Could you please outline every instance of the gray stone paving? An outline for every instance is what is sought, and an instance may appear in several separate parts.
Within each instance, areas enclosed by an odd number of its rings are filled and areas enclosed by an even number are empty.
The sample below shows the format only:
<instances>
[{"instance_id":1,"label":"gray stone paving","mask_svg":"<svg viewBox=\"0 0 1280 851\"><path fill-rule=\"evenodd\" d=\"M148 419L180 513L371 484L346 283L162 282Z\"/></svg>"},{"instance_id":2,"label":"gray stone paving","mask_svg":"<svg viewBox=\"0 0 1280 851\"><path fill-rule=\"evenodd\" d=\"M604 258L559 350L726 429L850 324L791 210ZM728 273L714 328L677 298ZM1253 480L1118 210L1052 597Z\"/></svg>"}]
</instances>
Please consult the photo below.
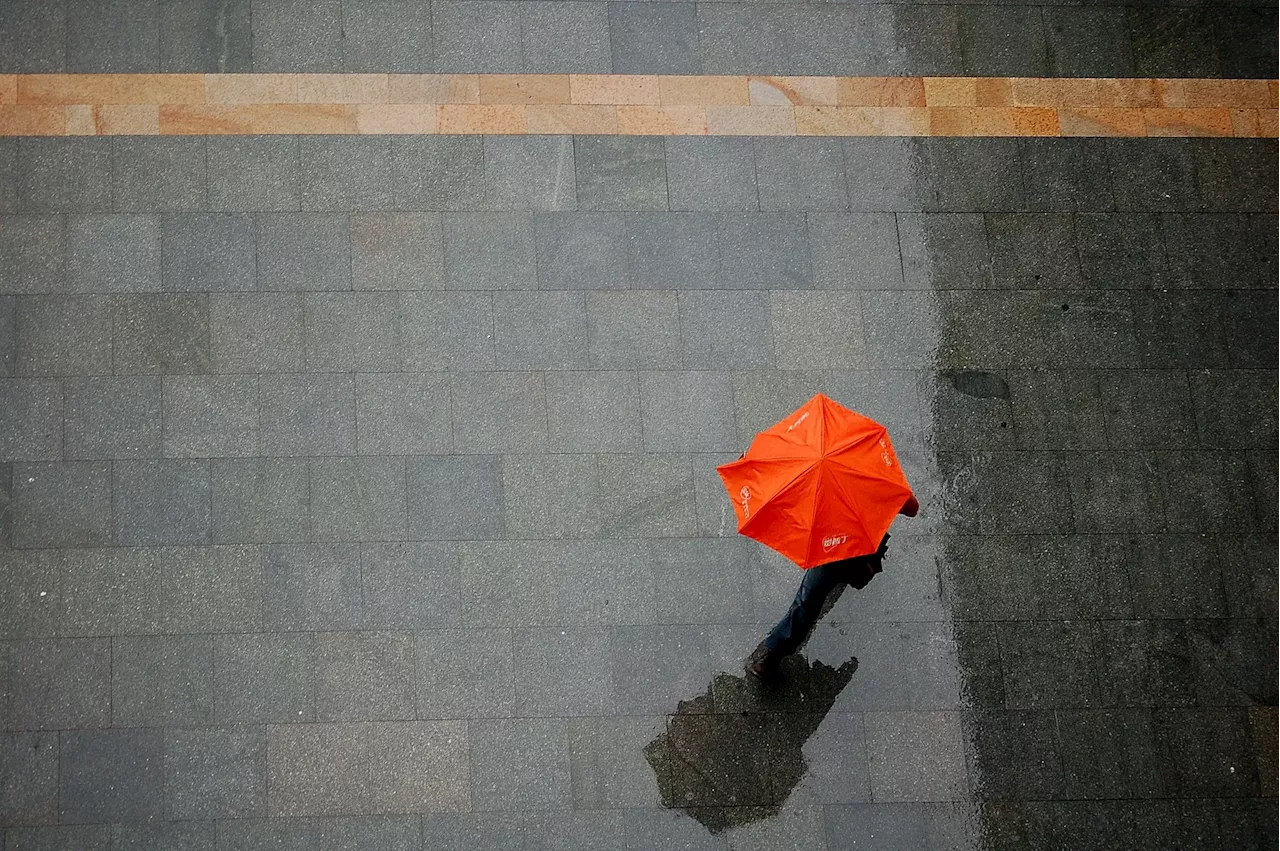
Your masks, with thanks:
<instances>
[{"instance_id":1,"label":"gray stone paving","mask_svg":"<svg viewBox=\"0 0 1280 851\"><path fill-rule=\"evenodd\" d=\"M46 3L6 0L0 7L0 73L203 73L272 72L777 74L1212 77L1237 78L1275 77L1277 9L1258 0L1187 6L1140 3L1094 6L1069 3L891 3L697 2L635 2L631 0L439 0L408 3L389 0L57 0ZM155 192L153 185L140 185L136 192Z\"/></svg>"},{"instance_id":2,"label":"gray stone paving","mask_svg":"<svg viewBox=\"0 0 1280 851\"><path fill-rule=\"evenodd\" d=\"M1275 141L229 137L0 140L0 727L0 848L638 849L1263 848L1275 847L1277 262ZM734 533L714 467L819 389L887 424L925 510L896 528L884 574L839 602L806 651L813 661L858 666L804 748L807 771L775 816L717 834L662 801L645 751L680 705L732 673L795 591L796 569ZM611 4L598 18L616 33L648 37L702 16L810 15L963 14L965 31L986 38L1015 17L1239 21L1257 10ZM386 3L333 3L253 12L254 50L289 69L342 67L341 25L377 70L427 61L388 24ZM521 35L598 4L517 3L436 3L434 57L522 65ZM189 30L208 10L169 4L153 21L166 63L217 59ZM74 61L131 63L158 44L120 33ZM598 62L598 43L582 37L578 55L551 47L541 61ZM90 16L75 6L75 32L127 7L105 3ZM493 33L479 60L466 38L481 19ZM0 46L5 62L63 56ZM1100 63L1131 42L1097 38Z\"/></svg>"}]
</instances>

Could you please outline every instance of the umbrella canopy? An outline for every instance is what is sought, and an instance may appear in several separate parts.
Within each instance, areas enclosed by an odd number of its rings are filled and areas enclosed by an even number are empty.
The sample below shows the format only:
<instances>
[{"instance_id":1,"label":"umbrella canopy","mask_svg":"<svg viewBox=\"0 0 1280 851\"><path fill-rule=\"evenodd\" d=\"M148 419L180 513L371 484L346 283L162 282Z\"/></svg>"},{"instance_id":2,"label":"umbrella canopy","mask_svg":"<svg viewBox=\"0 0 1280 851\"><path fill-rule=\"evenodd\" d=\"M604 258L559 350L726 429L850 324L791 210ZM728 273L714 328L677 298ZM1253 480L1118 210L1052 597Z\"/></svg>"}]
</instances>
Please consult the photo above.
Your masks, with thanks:
<instances>
[{"instance_id":1,"label":"umbrella canopy","mask_svg":"<svg viewBox=\"0 0 1280 851\"><path fill-rule=\"evenodd\" d=\"M916 502L895 455L886 427L819 394L787 418L757 435L742 458L717 468L737 514L739 532L773 548L803 568L875 552L898 512L914 514Z\"/></svg>"}]
</instances>

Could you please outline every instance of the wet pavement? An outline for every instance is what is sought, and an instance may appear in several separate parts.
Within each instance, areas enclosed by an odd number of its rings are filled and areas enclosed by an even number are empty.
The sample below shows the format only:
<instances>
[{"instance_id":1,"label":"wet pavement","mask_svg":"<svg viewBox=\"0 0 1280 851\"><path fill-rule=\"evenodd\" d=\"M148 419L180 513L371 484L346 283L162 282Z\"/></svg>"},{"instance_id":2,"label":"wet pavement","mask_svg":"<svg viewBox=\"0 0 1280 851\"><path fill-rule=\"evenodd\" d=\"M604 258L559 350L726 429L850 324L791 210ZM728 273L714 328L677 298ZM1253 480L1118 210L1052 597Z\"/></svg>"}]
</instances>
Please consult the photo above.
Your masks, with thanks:
<instances>
[{"instance_id":1,"label":"wet pavement","mask_svg":"<svg viewBox=\"0 0 1280 851\"><path fill-rule=\"evenodd\" d=\"M123 0L103 2L5 0L6 27L0 31L0 73L470 73L899 75L910 74L997 76L1275 78L1277 9L1271 4L1241 0L1196 4L948 3L644 2L597 0L528 3L521 0L439 0L409 4L391 0Z\"/></svg>"},{"instance_id":2,"label":"wet pavement","mask_svg":"<svg viewBox=\"0 0 1280 851\"><path fill-rule=\"evenodd\" d=\"M666 731L645 747L645 755L655 774L664 807L680 809L716 834L738 826L776 817L809 768L802 748L824 720L838 695L849 684L858 664L853 658L834 670L820 662L806 664L797 656L788 656L778 674L763 682L745 674L735 676L719 673L704 694L681 703L667 720Z\"/></svg>"},{"instance_id":3,"label":"wet pavement","mask_svg":"<svg viewBox=\"0 0 1280 851\"><path fill-rule=\"evenodd\" d=\"M0 140L0 849L468 849L761 849L1260 849L1276 847L1277 244L1275 140L1188 139L815 139L546 136L286 136ZM0 38L0 71L602 70L582 33L601 27L614 72L1021 73L1127 74L1274 76L1275 9L976 6L437 2L430 66L364 3L264 4L302 15L296 31L254 11L252 49L235 41L236 2L218 53L201 4L162 4L149 40L127 26L89 48L98 13L70 4L46 50L34 3L0 2L22 40ZM923 510L896 522L883 573L840 599L776 686L745 678L741 662L791 601L799 571L735 531L714 467L818 390L886 424ZM857 59L822 48L854 18L889 42ZM955 45L930 49L937 14L961 28ZM872 27L884 14L921 21L920 29ZM774 33L757 53L737 23ZM505 20L478 54L471 34ZM1267 39L1231 35L1257 17Z\"/></svg>"}]
</instances>

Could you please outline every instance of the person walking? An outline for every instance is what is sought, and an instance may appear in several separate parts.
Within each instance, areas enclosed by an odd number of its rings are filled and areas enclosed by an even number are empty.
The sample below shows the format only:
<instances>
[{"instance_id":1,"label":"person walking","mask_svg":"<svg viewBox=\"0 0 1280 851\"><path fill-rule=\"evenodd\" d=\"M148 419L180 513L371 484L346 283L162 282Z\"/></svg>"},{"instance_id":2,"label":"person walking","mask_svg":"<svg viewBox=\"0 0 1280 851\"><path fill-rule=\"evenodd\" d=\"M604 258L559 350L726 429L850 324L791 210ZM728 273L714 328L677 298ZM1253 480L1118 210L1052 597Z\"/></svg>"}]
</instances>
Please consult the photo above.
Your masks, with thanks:
<instances>
[{"instance_id":1,"label":"person walking","mask_svg":"<svg viewBox=\"0 0 1280 851\"><path fill-rule=\"evenodd\" d=\"M782 660L800 650L821 618L831 609L848 586L861 591L881 569L890 536L885 534L876 552L819 565L805 570L801 583L787 612L743 663L746 672L761 680L768 680L776 677ZM899 513L914 518L920 507L913 495Z\"/></svg>"},{"instance_id":2,"label":"person walking","mask_svg":"<svg viewBox=\"0 0 1280 851\"><path fill-rule=\"evenodd\" d=\"M777 671L780 660L800 649L816 623L847 585L863 588L881 568L888 541L888 531L896 515L916 516L920 507L902 471L885 427L819 393L782 421L756 435L747 451L737 460L717 467L737 516L739 533L761 542L793 561L805 574L789 610L745 663L748 672L762 678Z\"/></svg>"}]
</instances>

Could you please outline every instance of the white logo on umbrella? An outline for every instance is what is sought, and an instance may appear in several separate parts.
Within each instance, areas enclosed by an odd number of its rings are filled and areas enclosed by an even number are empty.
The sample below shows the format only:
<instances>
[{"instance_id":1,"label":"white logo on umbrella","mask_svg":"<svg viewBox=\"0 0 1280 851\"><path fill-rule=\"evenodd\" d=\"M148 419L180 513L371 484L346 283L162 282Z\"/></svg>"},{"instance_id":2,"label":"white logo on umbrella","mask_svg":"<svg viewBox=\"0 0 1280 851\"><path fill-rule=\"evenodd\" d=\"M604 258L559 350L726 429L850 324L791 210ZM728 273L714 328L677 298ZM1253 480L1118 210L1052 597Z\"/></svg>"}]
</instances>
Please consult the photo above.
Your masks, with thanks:
<instances>
[{"instance_id":1,"label":"white logo on umbrella","mask_svg":"<svg viewBox=\"0 0 1280 851\"><path fill-rule=\"evenodd\" d=\"M750 488L746 486L743 486L740 491L740 496L742 501L743 513L745 517L750 517L750 512L749 501L751 494Z\"/></svg>"},{"instance_id":2,"label":"white logo on umbrella","mask_svg":"<svg viewBox=\"0 0 1280 851\"><path fill-rule=\"evenodd\" d=\"M822 544L825 553L846 542L848 539L848 534L841 534L824 537Z\"/></svg>"}]
</instances>

